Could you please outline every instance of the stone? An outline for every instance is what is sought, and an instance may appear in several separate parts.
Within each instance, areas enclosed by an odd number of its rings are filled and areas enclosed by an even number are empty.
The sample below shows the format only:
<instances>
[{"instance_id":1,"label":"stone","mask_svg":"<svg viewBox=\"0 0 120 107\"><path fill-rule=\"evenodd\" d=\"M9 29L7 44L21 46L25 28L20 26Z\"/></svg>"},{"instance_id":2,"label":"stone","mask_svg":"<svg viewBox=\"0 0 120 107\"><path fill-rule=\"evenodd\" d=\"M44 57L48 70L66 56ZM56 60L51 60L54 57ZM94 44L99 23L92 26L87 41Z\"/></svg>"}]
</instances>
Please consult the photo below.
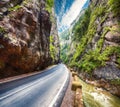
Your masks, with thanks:
<instances>
[{"instance_id":1,"label":"stone","mask_svg":"<svg viewBox=\"0 0 120 107\"><path fill-rule=\"evenodd\" d=\"M103 67L99 68L94 71L93 74L94 75L99 78L111 79L115 79L120 78L120 69L118 68L117 67L114 63L110 62L109 61L105 67Z\"/></svg>"},{"instance_id":2,"label":"stone","mask_svg":"<svg viewBox=\"0 0 120 107\"><path fill-rule=\"evenodd\" d=\"M105 39L108 41L116 43L120 43L120 34L117 32L110 32L112 31L108 32L105 36Z\"/></svg>"},{"instance_id":3,"label":"stone","mask_svg":"<svg viewBox=\"0 0 120 107\"><path fill-rule=\"evenodd\" d=\"M99 24L97 27L97 33L100 34L102 30L102 26Z\"/></svg>"},{"instance_id":4,"label":"stone","mask_svg":"<svg viewBox=\"0 0 120 107\"><path fill-rule=\"evenodd\" d=\"M0 68L0 78L17 75L29 72L34 72L35 70L39 70L44 68L54 63L51 57L50 50L50 40L49 38L52 26L52 23L50 19L50 13L43 8L46 8L42 4L41 1L34 1L35 3L29 1L26 5L22 4L22 0L15 0L17 1L11 0L11 2L9 2L13 4L13 6L17 4L22 5L22 7L21 8L14 11L12 11L9 13L9 17L7 16L3 17L2 21L0 21L0 26L2 26L6 30L5 34L0 35L0 47L1 45L0 52L0 62L2 59L4 66L4 68ZM57 33L54 36L54 32L58 32L55 26L52 30L54 38L55 38L58 40L58 36ZM56 41L56 43L54 43L54 45L58 44L58 48L57 46L56 49L59 53L59 41ZM56 62L59 62L59 55L60 54L56 53L57 55ZM7 5L6 7L2 8L7 10L8 9ZM42 7L38 5L42 5L43 7ZM44 2L42 3L45 3L45 1L43 0Z\"/></svg>"}]
</instances>

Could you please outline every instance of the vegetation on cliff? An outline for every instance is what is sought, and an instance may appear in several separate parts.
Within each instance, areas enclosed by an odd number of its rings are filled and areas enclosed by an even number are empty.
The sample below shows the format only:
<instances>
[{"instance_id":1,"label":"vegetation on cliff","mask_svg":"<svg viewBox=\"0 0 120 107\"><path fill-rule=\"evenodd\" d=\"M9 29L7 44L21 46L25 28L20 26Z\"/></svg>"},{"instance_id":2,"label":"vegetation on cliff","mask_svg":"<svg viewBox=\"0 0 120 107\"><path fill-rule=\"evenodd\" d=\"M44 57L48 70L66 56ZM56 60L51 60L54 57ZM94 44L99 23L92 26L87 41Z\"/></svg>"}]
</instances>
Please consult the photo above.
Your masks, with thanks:
<instances>
[{"instance_id":1,"label":"vegetation on cliff","mask_svg":"<svg viewBox=\"0 0 120 107\"><path fill-rule=\"evenodd\" d=\"M102 4L98 6L94 7L94 5L89 6L85 11L85 13L81 16L79 20L75 25L73 29L72 41L75 42L79 43L76 47L76 51L73 56L71 60L71 62L69 62L70 66L76 66L80 68L85 70L86 71L91 71L97 67L105 64L104 62L107 60L109 55L114 53L113 49L114 50L119 50L119 47L109 46L102 50L104 41L105 40L105 36L109 30L114 32L114 30L110 27L108 26L101 28L101 32L98 32L97 29L98 26L96 20L97 22L98 18L100 19L99 23L102 27L102 25L105 21L106 18L107 20L107 16L109 12L109 9L112 9L115 13L119 12L117 7L116 6L116 5L120 4L113 1L113 0L109 0L107 3L111 5L102 5ZM89 49L89 45L92 45L92 41L95 36L96 33L101 33L100 36L100 38L96 41L96 45L95 49ZM84 53L85 53L82 57L80 56ZM64 58L63 59L64 61Z\"/></svg>"},{"instance_id":2,"label":"vegetation on cliff","mask_svg":"<svg viewBox=\"0 0 120 107\"><path fill-rule=\"evenodd\" d=\"M56 53L56 49L54 45L54 38L51 34L50 39L50 52L51 58L53 59L53 63L55 61Z\"/></svg>"},{"instance_id":3,"label":"vegetation on cliff","mask_svg":"<svg viewBox=\"0 0 120 107\"><path fill-rule=\"evenodd\" d=\"M111 9L113 11L115 16L120 16L120 1L118 0L109 0L108 3L110 7L110 11Z\"/></svg>"},{"instance_id":4,"label":"vegetation on cliff","mask_svg":"<svg viewBox=\"0 0 120 107\"><path fill-rule=\"evenodd\" d=\"M52 13L52 9L54 5L54 0L46 0L46 10L51 14Z\"/></svg>"},{"instance_id":5,"label":"vegetation on cliff","mask_svg":"<svg viewBox=\"0 0 120 107\"><path fill-rule=\"evenodd\" d=\"M119 18L120 2L119 0L113 1L115 0L109 0L105 1L101 1L103 2L97 1L99 2L92 1L90 5L81 16L78 21L74 26L72 30L71 39L71 43L64 46L65 49L63 50L67 49L67 55L69 55L66 61L66 57L66 53L63 51L61 55L62 55L61 59L71 67L75 68L79 73L86 72L87 74L94 75L94 71L98 70L96 71L103 72L99 70L103 67L106 71L106 73L111 71L109 71L107 70L107 66L109 66L109 65L115 68L117 70L112 71L113 73L120 70L120 25ZM118 79L117 79L113 79L113 83L115 83L115 80L117 81L117 85L119 83ZM96 77L97 77L99 75L99 72L98 74ZM116 77L114 78L118 78L120 77ZM64 40L66 40L65 37ZM107 78L106 76L105 80ZM68 46L70 45L71 47Z\"/></svg>"}]
</instances>

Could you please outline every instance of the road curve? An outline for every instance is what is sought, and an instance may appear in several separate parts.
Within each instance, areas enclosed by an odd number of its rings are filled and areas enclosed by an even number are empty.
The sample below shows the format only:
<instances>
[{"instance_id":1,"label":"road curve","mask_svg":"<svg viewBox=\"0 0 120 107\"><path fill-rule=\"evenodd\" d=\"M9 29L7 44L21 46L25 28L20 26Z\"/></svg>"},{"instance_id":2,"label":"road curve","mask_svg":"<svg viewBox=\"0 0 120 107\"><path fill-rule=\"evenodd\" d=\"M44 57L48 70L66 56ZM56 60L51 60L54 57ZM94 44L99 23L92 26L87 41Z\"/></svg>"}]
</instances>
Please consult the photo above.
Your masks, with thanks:
<instances>
[{"instance_id":1,"label":"road curve","mask_svg":"<svg viewBox=\"0 0 120 107\"><path fill-rule=\"evenodd\" d=\"M69 78L69 74L68 70L64 64L60 64L48 70L44 70L46 71L32 76L31 76L20 79L14 80L15 81L10 81L5 83L1 83L0 86L0 107L59 107L66 89L66 88L68 84Z\"/></svg>"}]
</instances>

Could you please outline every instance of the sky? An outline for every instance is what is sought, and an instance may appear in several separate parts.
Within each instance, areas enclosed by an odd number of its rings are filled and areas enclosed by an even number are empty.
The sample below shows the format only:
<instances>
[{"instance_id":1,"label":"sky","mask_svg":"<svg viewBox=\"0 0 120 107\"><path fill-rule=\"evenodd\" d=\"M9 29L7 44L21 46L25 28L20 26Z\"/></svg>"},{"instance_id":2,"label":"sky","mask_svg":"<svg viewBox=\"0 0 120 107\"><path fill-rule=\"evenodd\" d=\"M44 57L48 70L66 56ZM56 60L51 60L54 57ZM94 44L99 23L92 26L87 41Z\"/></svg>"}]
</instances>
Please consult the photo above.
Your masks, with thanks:
<instances>
[{"instance_id":1,"label":"sky","mask_svg":"<svg viewBox=\"0 0 120 107\"><path fill-rule=\"evenodd\" d=\"M65 30L70 27L71 23L76 19L79 14L81 10L87 7L88 7L89 1L90 0L55 0L55 10L57 18L58 30L59 33L63 32Z\"/></svg>"}]
</instances>

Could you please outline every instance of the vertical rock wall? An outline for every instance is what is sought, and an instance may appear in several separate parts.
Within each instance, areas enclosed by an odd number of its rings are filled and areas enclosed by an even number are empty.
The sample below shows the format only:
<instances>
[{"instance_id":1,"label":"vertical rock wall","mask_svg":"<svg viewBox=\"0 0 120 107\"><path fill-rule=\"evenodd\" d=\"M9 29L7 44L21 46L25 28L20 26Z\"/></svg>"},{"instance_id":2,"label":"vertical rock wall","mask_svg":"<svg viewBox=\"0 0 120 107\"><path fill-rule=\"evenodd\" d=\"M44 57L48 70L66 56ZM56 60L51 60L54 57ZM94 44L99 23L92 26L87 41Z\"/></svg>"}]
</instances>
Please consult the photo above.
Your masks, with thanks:
<instances>
[{"instance_id":1,"label":"vertical rock wall","mask_svg":"<svg viewBox=\"0 0 120 107\"><path fill-rule=\"evenodd\" d=\"M73 45L76 50L76 51L71 54L74 55L70 58L68 62L70 66L74 68L75 71L78 71L82 79L86 81L94 81L96 80L99 87L102 87L108 90L112 93L117 95L120 96L120 10L119 12L120 6L120 0L115 0L117 1L111 0L91 0L90 6L85 11L84 15L79 20L76 24L73 30L74 33L72 37L73 39ZM95 86L96 83L93 82Z\"/></svg>"},{"instance_id":2,"label":"vertical rock wall","mask_svg":"<svg viewBox=\"0 0 120 107\"><path fill-rule=\"evenodd\" d=\"M28 72L32 72L35 70L43 69L44 68L51 64L52 60L50 53L49 46L50 48L50 40L49 38L51 30L52 24L50 18L50 14L49 12L45 10L45 1L43 0L5 0L7 1L1 0L0 3L0 78L17 75Z\"/></svg>"},{"instance_id":3,"label":"vertical rock wall","mask_svg":"<svg viewBox=\"0 0 120 107\"><path fill-rule=\"evenodd\" d=\"M53 37L53 45L55 48L54 62L55 63L59 63L60 59L60 43L58 33L57 24L56 20L57 20L53 9L52 11L52 15L51 18L52 16L51 22L52 20L52 26L50 35Z\"/></svg>"}]
</instances>

